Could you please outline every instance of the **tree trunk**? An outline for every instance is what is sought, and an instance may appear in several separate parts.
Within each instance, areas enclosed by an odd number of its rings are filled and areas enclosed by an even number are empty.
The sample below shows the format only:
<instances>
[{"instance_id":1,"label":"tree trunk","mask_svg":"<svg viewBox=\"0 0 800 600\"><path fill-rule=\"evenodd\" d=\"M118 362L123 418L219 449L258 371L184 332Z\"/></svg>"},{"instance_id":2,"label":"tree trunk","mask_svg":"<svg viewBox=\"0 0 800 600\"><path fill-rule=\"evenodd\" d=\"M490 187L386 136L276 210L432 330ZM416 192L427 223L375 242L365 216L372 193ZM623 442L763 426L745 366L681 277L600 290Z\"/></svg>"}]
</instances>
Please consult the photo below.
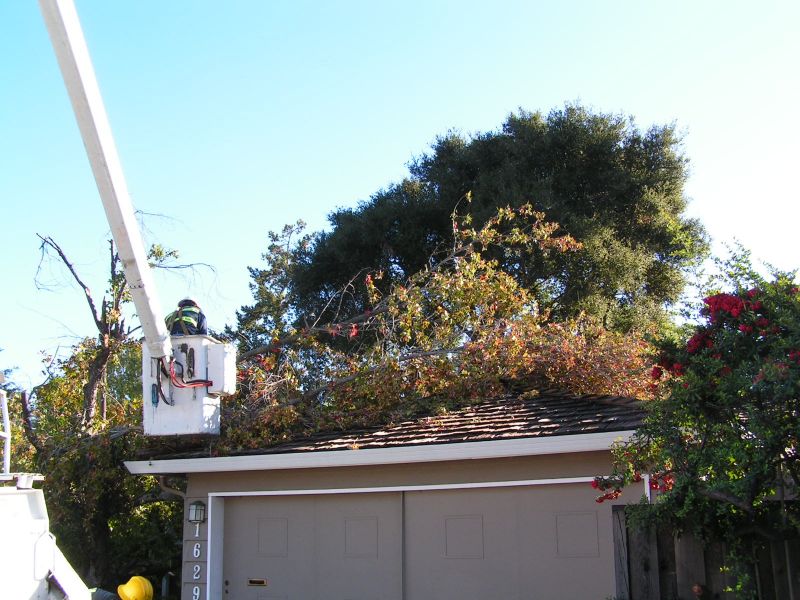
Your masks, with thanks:
<instances>
[{"instance_id":1,"label":"tree trunk","mask_svg":"<svg viewBox=\"0 0 800 600\"><path fill-rule=\"evenodd\" d=\"M107 368L113 352L108 344L101 342L102 344L97 354L90 364L87 383L83 386L83 426L88 430L92 430L97 410L98 396L101 386L106 381Z\"/></svg>"},{"instance_id":2,"label":"tree trunk","mask_svg":"<svg viewBox=\"0 0 800 600\"><path fill-rule=\"evenodd\" d=\"M86 549L89 565L87 572L87 583L90 587L109 586L115 587L122 582L109 581L112 575L111 571L110 542L111 534L108 522L110 517L103 506L107 503L103 497L95 513L88 522L90 543Z\"/></svg>"}]
</instances>

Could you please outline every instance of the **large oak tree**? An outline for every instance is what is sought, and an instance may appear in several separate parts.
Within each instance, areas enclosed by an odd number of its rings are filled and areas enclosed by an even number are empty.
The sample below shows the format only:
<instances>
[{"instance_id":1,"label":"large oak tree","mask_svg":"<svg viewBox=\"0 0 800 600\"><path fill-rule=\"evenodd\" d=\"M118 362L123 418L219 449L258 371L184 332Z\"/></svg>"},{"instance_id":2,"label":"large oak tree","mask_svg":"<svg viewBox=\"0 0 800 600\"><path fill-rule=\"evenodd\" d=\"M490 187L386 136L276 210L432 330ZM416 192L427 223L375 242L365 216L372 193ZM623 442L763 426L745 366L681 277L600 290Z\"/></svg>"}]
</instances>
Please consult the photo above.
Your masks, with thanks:
<instances>
[{"instance_id":1,"label":"large oak tree","mask_svg":"<svg viewBox=\"0 0 800 600\"><path fill-rule=\"evenodd\" d=\"M330 230L312 235L293 249L292 269L282 282L295 315L354 316L368 306L367 289L352 277L358 272L381 271L386 275L379 285L383 291L428 265L431 255L453 243L452 213L471 214L479 227L501 207L530 203L583 245L579 252L546 255L535 249L523 254L495 254L501 268L532 293L541 308L550 310L554 319L572 318L584 312L598 318L607 326L621 331L665 318L665 308L677 301L684 287L686 269L706 255L707 247L703 226L686 215L687 200L684 191L688 164L674 125L653 126L642 132L630 118L594 112L581 106L569 105L546 115L522 111L510 115L499 130L467 136L452 132L437 139L430 152L412 161L410 177L379 191L355 208L341 208L329 214ZM239 332L258 325L259 301L240 312ZM251 270L255 287L263 285L272 265ZM338 293L345 288L350 292L343 300Z\"/></svg>"}]
</instances>

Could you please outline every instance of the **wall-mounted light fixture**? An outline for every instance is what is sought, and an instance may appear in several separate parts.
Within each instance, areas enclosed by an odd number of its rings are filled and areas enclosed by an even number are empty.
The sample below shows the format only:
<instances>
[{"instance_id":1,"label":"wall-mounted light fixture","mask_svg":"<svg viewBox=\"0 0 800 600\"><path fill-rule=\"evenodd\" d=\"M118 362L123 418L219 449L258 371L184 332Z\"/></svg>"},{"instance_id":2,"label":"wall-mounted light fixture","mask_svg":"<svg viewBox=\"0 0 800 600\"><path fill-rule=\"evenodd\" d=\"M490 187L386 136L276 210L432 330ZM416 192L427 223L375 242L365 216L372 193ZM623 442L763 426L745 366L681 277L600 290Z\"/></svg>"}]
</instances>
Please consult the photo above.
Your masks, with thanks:
<instances>
[{"instance_id":1,"label":"wall-mounted light fixture","mask_svg":"<svg viewBox=\"0 0 800 600\"><path fill-rule=\"evenodd\" d=\"M206 518L206 504L199 500L198 500L191 503L188 508L188 520L190 523L197 524L205 522Z\"/></svg>"}]
</instances>

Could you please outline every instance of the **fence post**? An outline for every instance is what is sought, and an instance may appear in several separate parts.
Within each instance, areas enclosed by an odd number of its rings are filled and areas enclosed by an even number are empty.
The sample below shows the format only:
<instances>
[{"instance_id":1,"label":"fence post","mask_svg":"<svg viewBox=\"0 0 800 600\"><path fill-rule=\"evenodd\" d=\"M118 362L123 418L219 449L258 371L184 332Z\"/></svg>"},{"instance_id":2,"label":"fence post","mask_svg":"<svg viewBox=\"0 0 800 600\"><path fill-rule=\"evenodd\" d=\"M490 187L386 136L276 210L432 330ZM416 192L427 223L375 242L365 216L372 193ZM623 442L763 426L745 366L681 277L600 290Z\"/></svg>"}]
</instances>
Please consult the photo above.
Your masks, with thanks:
<instances>
[{"instance_id":1,"label":"fence post","mask_svg":"<svg viewBox=\"0 0 800 600\"><path fill-rule=\"evenodd\" d=\"M655 529L651 527L647 529L633 529L628 531L631 600L659 600L660 593L657 543Z\"/></svg>"},{"instance_id":2,"label":"fence post","mask_svg":"<svg viewBox=\"0 0 800 600\"><path fill-rule=\"evenodd\" d=\"M630 600L631 596L629 574L628 535L625 513L625 506L612 506L612 525L613 537L616 596L619 600Z\"/></svg>"},{"instance_id":3,"label":"fence post","mask_svg":"<svg viewBox=\"0 0 800 600\"><path fill-rule=\"evenodd\" d=\"M704 548L697 539L689 535L681 535L675 541L676 576L678 598L693 598L692 587L695 584L707 585L705 563Z\"/></svg>"}]
</instances>

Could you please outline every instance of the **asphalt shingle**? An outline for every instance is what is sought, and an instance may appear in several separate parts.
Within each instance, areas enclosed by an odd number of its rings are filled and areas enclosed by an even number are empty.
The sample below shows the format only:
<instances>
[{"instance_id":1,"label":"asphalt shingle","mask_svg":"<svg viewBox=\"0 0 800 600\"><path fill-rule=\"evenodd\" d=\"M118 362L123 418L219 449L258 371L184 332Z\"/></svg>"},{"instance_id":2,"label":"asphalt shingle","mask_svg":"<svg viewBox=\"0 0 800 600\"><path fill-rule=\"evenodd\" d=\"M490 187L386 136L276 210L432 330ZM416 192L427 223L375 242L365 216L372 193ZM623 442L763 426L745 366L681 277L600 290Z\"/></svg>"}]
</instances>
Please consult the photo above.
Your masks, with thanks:
<instances>
[{"instance_id":1,"label":"asphalt shingle","mask_svg":"<svg viewBox=\"0 0 800 600\"><path fill-rule=\"evenodd\" d=\"M548 390L533 394L510 395L487 400L442 415L426 416L378 428L352 431L320 433L298 440L263 449L248 452L248 454L267 454L377 448L481 441L622 431L635 429L642 423L644 413L638 401L622 397L589 395L579 396Z\"/></svg>"}]
</instances>

